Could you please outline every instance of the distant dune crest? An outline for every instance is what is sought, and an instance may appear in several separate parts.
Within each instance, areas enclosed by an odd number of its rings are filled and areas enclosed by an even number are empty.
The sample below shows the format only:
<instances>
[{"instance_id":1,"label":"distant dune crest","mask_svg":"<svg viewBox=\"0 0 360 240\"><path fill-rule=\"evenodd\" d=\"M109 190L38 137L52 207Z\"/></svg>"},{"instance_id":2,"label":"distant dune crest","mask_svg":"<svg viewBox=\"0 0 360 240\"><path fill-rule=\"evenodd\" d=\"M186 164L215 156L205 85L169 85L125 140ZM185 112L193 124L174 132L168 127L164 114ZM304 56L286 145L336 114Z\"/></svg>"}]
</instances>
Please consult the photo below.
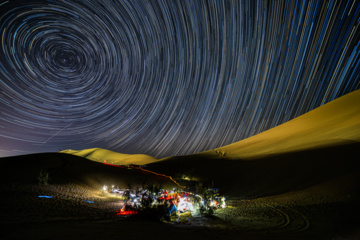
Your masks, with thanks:
<instances>
[{"instance_id":1,"label":"distant dune crest","mask_svg":"<svg viewBox=\"0 0 360 240\"><path fill-rule=\"evenodd\" d=\"M78 150L72 150L68 149L60 152L74 155L86 158L93 161L118 165L131 165L129 164L143 165L156 162L160 160L158 159L147 155L141 154L124 154L104 149L98 148L90 148L92 149L87 149L76 151Z\"/></svg>"}]
</instances>

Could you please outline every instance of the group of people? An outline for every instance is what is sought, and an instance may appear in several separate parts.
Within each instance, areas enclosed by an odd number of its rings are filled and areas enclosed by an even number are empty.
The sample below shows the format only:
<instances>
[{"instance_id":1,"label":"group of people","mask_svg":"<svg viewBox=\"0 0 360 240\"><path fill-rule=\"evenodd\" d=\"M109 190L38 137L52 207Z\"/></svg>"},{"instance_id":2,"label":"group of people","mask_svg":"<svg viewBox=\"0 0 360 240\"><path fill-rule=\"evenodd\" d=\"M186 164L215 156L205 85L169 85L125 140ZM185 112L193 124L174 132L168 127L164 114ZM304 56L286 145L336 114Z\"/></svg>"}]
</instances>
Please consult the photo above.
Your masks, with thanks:
<instances>
[{"instance_id":1,"label":"group of people","mask_svg":"<svg viewBox=\"0 0 360 240\"><path fill-rule=\"evenodd\" d=\"M155 207L162 209L161 211L167 214L173 214L178 212L177 206L179 203L181 198L190 195L187 193L177 193L172 192L170 193L167 191L162 192L157 195L153 195L145 191L138 194L134 194L127 190L124 194L125 198L125 202L124 207L129 210L137 210Z\"/></svg>"},{"instance_id":2,"label":"group of people","mask_svg":"<svg viewBox=\"0 0 360 240\"><path fill-rule=\"evenodd\" d=\"M197 195L187 192L161 191L156 194L150 191L146 190L136 192L132 190L126 190L122 193L125 198L125 202L124 207L119 211L125 214L136 214L141 212L148 215L156 218L162 221L172 221L181 219L182 213L189 212L191 215L193 211L198 210L202 213L207 213L211 214L216 209L225 207L225 198L220 196L217 194Z\"/></svg>"}]
</instances>

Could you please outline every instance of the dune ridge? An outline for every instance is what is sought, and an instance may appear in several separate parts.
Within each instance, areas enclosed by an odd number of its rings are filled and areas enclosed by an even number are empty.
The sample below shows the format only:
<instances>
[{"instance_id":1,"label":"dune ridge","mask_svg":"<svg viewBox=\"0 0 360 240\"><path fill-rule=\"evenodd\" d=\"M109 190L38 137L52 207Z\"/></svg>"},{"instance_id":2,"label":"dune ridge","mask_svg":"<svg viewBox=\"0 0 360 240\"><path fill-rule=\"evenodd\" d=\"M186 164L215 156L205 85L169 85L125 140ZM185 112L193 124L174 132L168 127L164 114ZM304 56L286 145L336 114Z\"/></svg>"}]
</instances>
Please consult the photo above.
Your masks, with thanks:
<instances>
[{"instance_id":1,"label":"dune ridge","mask_svg":"<svg viewBox=\"0 0 360 240\"><path fill-rule=\"evenodd\" d=\"M108 163L118 165L131 165L129 164L144 165L159 161L159 159L148 155L142 154L128 154L118 153L110 150L99 148L90 148L92 149L76 150L69 150L71 149L65 150L59 152L62 153L70 154L86 158L93 161L104 163Z\"/></svg>"},{"instance_id":2,"label":"dune ridge","mask_svg":"<svg viewBox=\"0 0 360 240\"><path fill-rule=\"evenodd\" d=\"M311 149L324 148L324 147L342 145L355 142L360 142L360 89L328 103L283 124L251 137L235 143L211 150L194 154L195 155L203 155L214 158L238 159L247 160L259 158L275 154L280 154Z\"/></svg>"}]
</instances>

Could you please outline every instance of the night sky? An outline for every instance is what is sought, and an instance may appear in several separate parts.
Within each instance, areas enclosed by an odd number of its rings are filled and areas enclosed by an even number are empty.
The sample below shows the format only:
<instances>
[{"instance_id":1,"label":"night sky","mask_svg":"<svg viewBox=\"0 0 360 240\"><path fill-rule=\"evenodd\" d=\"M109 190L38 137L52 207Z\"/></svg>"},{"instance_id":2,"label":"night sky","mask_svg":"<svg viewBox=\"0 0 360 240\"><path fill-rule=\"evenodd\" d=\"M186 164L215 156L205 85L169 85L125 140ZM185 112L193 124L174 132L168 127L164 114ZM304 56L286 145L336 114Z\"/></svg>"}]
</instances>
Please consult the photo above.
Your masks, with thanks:
<instances>
[{"instance_id":1,"label":"night sky","mask_svg":"<svg viewBox=\"0 0 360 240\"><path fill-rule=\"evenodd\" d=\"M81 149L99 147L123 153L142 153L157 157L189 154L215 148L239 141L279 125L352 91L360 89L360 27L360 1L247 1L157 0L80 0L31 1L0 0L0 157L38 152L53 152L62 149Z\"/></svg>"}]
</instances>

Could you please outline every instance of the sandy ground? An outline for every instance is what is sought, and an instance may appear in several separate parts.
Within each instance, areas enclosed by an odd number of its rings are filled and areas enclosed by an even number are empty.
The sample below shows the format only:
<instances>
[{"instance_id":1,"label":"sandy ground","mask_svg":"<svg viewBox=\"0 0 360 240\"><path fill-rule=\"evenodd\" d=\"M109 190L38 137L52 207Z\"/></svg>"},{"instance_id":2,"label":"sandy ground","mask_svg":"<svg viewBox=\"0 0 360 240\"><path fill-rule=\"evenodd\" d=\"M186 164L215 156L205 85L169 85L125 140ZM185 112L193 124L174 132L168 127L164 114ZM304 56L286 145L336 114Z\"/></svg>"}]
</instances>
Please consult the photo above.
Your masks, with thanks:
<instances>
[{"instance_id":1,"label":"sandy ground","mask_svg":"<svg viewBox=\"0 0 360 240\"><path fill-rule=\"evenodd\" d=\"M358 201L351 199L335 202L323 200L322 203L310 204L311 199L300 204L292 200L262 198L250 200L241 200L229 201L230 205L226 208L217 210L213 216L201 215L188 216L187 221L180 223L175 222L167 223L140 216L127 217L115 215L115 211L121 208L123 201L119 198L71 185L50 185L46 186L30 185L14 185L3 187L1 202L1 213L0 222L2 230L0 234L0 239L120 239L155 239L160 238L183 239L294 239L336 239L340 240L349 239L360 239L359 208ZM53 198L38 198L39 194L53 196ZM94 201L90 203L85 201Z\"/></svg>"}]
</instances>

